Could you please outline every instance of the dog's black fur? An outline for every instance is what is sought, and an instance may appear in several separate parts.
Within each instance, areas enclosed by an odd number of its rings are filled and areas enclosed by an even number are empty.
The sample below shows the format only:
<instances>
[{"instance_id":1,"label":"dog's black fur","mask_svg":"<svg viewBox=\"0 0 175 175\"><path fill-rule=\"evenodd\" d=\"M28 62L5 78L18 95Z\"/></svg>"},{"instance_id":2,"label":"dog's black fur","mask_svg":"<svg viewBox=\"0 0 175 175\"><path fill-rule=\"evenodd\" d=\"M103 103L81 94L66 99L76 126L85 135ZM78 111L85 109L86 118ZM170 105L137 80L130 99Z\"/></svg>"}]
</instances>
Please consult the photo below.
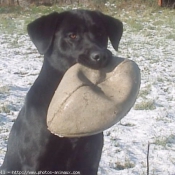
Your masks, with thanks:
<instances>
[{"instance_id":1,"label":"dog's black fur","mask_svg":"<svg viewBox=\"0 0 175 175\"><path fill-rule=\"evenodd\" d=\"M96 69L103 67L109 62L112 54L108 49L107 51L108 37L116 51L118 49L118 45L122 35L123 29L122 23L118 20L96 11L78 10L73 10L60 13L55 12L47 16L44 16L36 20L28 25L28 33L32 41L37 48L40 54L44 54L44 62L40 74L29 91L25 100L25 103L20 112L13 126L9 137L7 150L1 170L7 171L10 175L12 171L26 171L25 174L28 171L79 171L81 175L96 175L97 173L103 145L103 133L80 138L61 138L50 133L47 128L46 121L47 110L52 97L66 70L68 69L77 62L89 67Z\"/></svg>"}]
</instances>

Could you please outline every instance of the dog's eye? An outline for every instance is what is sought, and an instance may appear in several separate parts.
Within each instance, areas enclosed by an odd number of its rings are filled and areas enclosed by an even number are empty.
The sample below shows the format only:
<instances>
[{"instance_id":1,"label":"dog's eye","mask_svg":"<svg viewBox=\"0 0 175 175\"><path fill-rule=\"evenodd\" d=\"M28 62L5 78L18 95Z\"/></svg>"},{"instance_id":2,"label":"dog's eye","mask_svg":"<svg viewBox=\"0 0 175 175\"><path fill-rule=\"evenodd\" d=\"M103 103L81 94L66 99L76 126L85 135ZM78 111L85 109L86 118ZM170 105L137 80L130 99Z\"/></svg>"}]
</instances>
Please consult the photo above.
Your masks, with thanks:
<instances>
[{"instance_id":1,"label":"dog's eye","mask_svg":"<svg viewBox=\"0 0 175 175\"><path fill-rule=\"evenodd\" d=\"M76 39L77 37L78 36L74 33L70 33L72 34L69 34L69 37L72 39Z\"/></svg>"}]
</instances>

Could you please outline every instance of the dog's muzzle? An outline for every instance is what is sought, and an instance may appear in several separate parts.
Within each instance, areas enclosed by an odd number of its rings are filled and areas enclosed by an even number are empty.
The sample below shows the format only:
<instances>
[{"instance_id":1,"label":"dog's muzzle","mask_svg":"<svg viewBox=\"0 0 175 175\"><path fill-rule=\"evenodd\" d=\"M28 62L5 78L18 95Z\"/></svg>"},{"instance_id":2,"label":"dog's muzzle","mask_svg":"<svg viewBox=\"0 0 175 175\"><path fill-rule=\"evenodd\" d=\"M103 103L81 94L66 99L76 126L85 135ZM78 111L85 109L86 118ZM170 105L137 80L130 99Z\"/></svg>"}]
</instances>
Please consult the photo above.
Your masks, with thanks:
<instances>
[{"instance_id":1,"label":"dog's muzzle","mask_svg":"<svg viewBox=\"0 0 175 175\"><path fill-rule=\"evenodd\" d=\"M107 65L111 59L112 55L112 54L109 50L105 49L101 49L97 50L92 50L88 52L90 53L86 54L83 54L79 56L78 62L84 65L85 66L95 69L99 69L104 67L107 66Z\"/></svg>"}]
</instances>

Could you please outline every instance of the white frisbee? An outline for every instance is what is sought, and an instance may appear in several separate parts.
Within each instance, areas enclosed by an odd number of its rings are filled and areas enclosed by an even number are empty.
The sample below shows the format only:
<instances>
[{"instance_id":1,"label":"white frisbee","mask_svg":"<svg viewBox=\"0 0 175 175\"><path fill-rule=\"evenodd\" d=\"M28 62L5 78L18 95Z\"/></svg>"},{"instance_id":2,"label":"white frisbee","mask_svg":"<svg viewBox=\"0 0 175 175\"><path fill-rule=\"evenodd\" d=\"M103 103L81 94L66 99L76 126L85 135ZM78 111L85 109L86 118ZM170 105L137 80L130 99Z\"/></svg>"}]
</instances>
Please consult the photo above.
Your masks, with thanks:
<instances>
[{"instance_id":1,"label":"white frisbee","mask_svg":"<svg viewBox=\"0 0 175 175\"><path fill-rule=\"evenodd\" d=\"M136 100L139 91L141 79L140 72L139 68L135 62L124 58L113 57L112 61L108 65L108 66L99 70L95 70L91 69L79 64L77 64L70 68L65 74L57 89L56 90L49 107L47 117L47 121L48 129L54 134L63 137L78 137L87 136L99 133L109 128L115 124L119 121L127 114L134 104Z\"/></svg>"}]
</instances>

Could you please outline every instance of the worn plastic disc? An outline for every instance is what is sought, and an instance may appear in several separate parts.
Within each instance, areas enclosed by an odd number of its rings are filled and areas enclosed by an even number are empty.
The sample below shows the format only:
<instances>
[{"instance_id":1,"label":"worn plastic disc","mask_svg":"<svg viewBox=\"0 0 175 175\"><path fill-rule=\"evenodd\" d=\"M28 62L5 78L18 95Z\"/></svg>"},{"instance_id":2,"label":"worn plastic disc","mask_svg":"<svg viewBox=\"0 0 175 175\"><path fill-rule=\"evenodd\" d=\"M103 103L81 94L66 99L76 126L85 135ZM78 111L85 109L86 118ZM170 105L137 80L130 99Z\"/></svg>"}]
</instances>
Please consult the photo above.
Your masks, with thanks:
<instances>
[{"instance_id":1,"label":"worn plastic disc","mask_svg":"<svg viewBox=\"0 0 175 175\"><path fill-rule=\"evenodd\" d=\"M112 61L110 62L108 66L99 70L94 70L81 65L77 64L72 67L67 71L57 89L53 97L48 110L47 121L48 128L53 134L64 137L78 137L87 136L99 133L107 129L119 121L127 114L134 104L136 100L139 91L140 85L140 70L136 63L130 60L116 57L113 57Z\"/></svg>"}]
</instances>

